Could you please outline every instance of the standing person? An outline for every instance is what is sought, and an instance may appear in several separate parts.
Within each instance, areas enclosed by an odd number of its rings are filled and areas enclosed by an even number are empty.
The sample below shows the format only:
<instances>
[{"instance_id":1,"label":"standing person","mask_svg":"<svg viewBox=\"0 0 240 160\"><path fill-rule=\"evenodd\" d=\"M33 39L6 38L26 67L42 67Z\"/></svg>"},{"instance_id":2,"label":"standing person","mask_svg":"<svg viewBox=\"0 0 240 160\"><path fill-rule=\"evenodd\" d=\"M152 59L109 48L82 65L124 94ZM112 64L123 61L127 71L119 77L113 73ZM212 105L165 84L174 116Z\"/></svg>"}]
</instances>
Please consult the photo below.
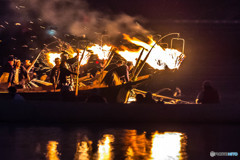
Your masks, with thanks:
<instances>
[{"instance_id":1,"label":"standing person","mask_svg":"<svg viewBox=\"0 0 240 160\"><path fill-rule=\"evenodd\" d=\"M202 90L198 95L196 101L197 104L209 104L220 103L220 97L218 92L212 85L210 81L204 81L202 85Z\"/></svg>"},{"instance_id":2,"label":"standing person","mask_svg":"<svg viewBox=\"0 0 240 160\"><path fill-rule=\"evenodd\" d=\"M6 65L1 68L0 76L1 78L1 84L7 83L7 86L5 87L9 88L12 84L13 79L14 75L14 66L15 60L13 55L9 55L8 57L8 61Z\"/></svg>"},{"instance_id":3,"label":"standing person","mask_svg":"<svg viewBox=\"0 0 240 160\"><path fill-rule=\"evenodd\" d=\"M24 87L26 83L26 82L30 81L30 78L27 72L27 71L24 66L21 65L21 61L19 60L15 60L14 74L13 77L11 84L12 82L12 86L15 86L17 88L24 88Z\"/></svg>"},{"instance_id":4,"label":"standing person","mask_svg":"<svg viewBox=\"0 0 240 160\"><path fill-rule=\"evenodd\" d=\"M78 61L79 56L79 52L74 58L68 59L68 53L64 51L63 51L61 55L60 73L59 77L60 85L62 87L64 86L69 88L69 90L73 90L73 86L74 86L72 75L76 75L76 73L74 73L71 65Z\"/></svg>"},{"instance_id":5,"label":"standing person","mask_svg":"<svg viewBox=\"0 0 240 160\"><path fill-rule=\"evenodd\" d=\"M107 73L102 82L103 83L109 86L114 86L119 85L120 79L124 82L128 82L129 80L129 73L133 66L133 63L131 62L127 62L127 65L123 65L119 67L115 68L114 68Z\"/></svg>"},{"instance_id":6,"label":"standing person","mask_svg":"<svg viewBox=\"0 0 240 160\"><path fill-rule=\"evenodd\" d=\"M55 89L59 86L59 82L60 70L60 66L61 62L60 58L55 58L55 65L52 69L50 73L50 82L53 83L54 89Z\"/></svg>"}]
</instances>

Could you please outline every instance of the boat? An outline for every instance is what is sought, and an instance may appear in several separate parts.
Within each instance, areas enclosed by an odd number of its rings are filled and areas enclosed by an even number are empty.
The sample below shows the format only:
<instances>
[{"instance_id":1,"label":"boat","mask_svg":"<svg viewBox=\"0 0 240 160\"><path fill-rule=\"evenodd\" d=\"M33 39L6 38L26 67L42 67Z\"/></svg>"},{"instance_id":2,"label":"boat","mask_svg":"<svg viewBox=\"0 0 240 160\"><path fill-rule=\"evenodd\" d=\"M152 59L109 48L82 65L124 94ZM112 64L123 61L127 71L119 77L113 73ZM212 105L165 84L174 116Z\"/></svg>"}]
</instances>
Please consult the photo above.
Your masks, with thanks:
<instances>
[{"instance_id":1,"label":"boat","mask_svg":"<svg viewBox=\"0 0 240 160\"><path fill-rule=\"evenodd\" d=\"M131 89L136 88L136 86L142 83L147 80L151 76L147 75L146 76L140 77L136 81L132 81L119 85L109 87L91 86L92 85L79 87L78 94L76 97L75 92L76 91L61 92L60 89L56 90L53 89L52 83L46 82L39 80L32 80L36 83L38 83L45 84L40 87L37 87L33 89L19 89L17 93L24 97L25 100L42 101L63 101L61 100L70 101L83 101L88 97L92 95L99 95L105 98L106 98L107 102L110 103L126 103L128 98L129 92ZM0 99L8 99L9 95L7 91L6 90L0 92Z\"/></svg>"}]
</instances>

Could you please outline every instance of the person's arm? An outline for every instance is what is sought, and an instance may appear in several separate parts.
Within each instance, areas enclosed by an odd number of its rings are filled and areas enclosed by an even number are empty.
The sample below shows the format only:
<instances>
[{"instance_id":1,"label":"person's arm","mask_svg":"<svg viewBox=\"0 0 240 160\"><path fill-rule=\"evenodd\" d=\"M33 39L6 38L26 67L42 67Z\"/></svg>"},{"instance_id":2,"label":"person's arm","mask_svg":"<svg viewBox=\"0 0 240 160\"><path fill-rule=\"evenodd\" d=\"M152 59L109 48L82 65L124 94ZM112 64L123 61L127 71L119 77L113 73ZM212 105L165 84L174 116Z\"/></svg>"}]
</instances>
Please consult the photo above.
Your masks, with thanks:
<instances>
[{"instance_id":1,"label":"person's arm","mask_svg":"<svg viewBox=\"0 0 240 160\"><path fill-rule=\"evenodd\" d=\"M76 53L78 54L74 57L67 60L66 62L70 64L73 64L78 61L79 57L79 52Z\"/></svg>"}]
</instances>

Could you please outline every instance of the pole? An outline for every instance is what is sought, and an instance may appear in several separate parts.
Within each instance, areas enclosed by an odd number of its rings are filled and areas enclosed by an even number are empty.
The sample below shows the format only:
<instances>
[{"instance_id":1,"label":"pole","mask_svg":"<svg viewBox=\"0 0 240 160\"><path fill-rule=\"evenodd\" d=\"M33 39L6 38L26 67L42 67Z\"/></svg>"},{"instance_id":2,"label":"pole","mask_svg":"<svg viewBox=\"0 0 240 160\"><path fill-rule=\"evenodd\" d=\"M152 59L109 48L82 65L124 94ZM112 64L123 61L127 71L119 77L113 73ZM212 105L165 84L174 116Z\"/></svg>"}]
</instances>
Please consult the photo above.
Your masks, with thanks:
<instances>
[{"instance_id":1,"label":"pole","mask_svg":"<svg viewBox=\"0 0 240 160\"><path fill-rule=\"evenodd\" d=\"M80 60L79 59L78 57L77 71L77 76L76 85L75 92L75 96L78 96L78 90L79 76L79 71L81 62L84 56L84 54L87 48L87 46L86 46L83 52ZM78 53L79 53L78 49L77 52Z\"/></svg>"},{"instance_id":2,"label":"pole","mask_svg":"<svg viewBox=\"0 0 240 160\"><path fill-rule=\"evenodd\" d=\"M135 76L135 75L137 68L139 65L139 63L143 54L144 50L144 48L143 48L140 54L134 67L132 73L132 77L131 78L134 82Z\"/></svg>"}]
</instances>

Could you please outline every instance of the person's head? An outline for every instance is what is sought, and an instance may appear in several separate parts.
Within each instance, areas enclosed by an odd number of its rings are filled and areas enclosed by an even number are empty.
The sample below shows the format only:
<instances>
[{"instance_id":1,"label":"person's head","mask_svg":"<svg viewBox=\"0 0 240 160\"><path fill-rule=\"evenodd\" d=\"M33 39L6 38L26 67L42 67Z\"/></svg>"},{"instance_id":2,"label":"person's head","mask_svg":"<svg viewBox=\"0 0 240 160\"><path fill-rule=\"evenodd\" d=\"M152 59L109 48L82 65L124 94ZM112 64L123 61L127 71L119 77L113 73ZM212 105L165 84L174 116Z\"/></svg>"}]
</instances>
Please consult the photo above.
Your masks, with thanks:
<instances>
[{"instance_id":1,"label":"person's head","mask_svg":"<svg viewBox=\"0 0 240 160\"><path fill-rule=\"evenodd\" d=\"M61 59L63 61L64 61L68 60L68 56L69 57L67 52L63 51L62 50Z\"/></svg>"},{"instance_id":2,"label":"person's head","mask_svg":"<svg viewBox=\"0 0 240 160\"><path fill-rule=\"evenodd\" d=\"M25 60L24 62L24 66L27 67L31 65L30 60Z\"/></svg>"},{"instance_id":3,"label":"person's head","mask_svg":"<svg viewBox=\"0 0 240 160\"><path fill-rule=\"evenodd\" d=\"M122 60L118 60L116 63L116 64L119 68L123 63L123 61Z\"/></svg>"},{"instance_id":4,"label":"person's head","mask_svg":"<svg viewBox=\"0 0 240 160\"><path fill-rule=\"evenodd\" d=\"M14 64L14 56L13 55L9 55L8 58L8 62L12 67Z\"/></svg>"},{"instance_id":5,"label":"person's head","mask_svg":"<svg viewBox=\"0 0 240 160\"><path fill-rule=\"evenodd\" d=\"M13 96L14 95L15 95L17 91L15 87L9 87L8 90L9 94Z\"/></svg>"},{"instance_id":6,"label":"person's head","mask_svg":"<svg viewBox=\"0 0 240 160\"><path fill-rule=\"evenodd\" d=\"M133 63L130 61L127 62L128 70L130 71L133 67Z\"/></svg>"},{"instance_id":7,"label":"person's head","mask_svg":"<svg viewBox=\"0 0 240 160\"><path fill-rule=\"evenodd\" d=\"M15 67L20 67L21 65L21 61L20 60L16 60L15 65L17 66Z\"/></svg>"},{"instance_id":8,"label":"person's head","mask_svg":"<svg viewBox=\"0 0 240 160\"><path fill-rule=\"evenodd\" d=\"M137 94L136 97L136 102L141 103L143 102L144 98L145 97L141 94Z\"/></svg>"},{"instance_id":9,"label":"person's head","mask_svg":"<svg viewBox=\"0 0 240 160\"><path fill-rule=\"evenodd\" d=\"M56 66L60 66L61 61L60 58L55 58L54 63L55 61Z\"/></svg>"},{"instance_id":10,"label":"person's head","mask_svg":"<svg viewBox=\"0 0 240 160\"><path fill-rule=\"evenodd\" d=\"M212 88L212 86L211 81L207 80L203 82L202 87L204 89L208 89Z\"/></svg>"}]
</instances>

